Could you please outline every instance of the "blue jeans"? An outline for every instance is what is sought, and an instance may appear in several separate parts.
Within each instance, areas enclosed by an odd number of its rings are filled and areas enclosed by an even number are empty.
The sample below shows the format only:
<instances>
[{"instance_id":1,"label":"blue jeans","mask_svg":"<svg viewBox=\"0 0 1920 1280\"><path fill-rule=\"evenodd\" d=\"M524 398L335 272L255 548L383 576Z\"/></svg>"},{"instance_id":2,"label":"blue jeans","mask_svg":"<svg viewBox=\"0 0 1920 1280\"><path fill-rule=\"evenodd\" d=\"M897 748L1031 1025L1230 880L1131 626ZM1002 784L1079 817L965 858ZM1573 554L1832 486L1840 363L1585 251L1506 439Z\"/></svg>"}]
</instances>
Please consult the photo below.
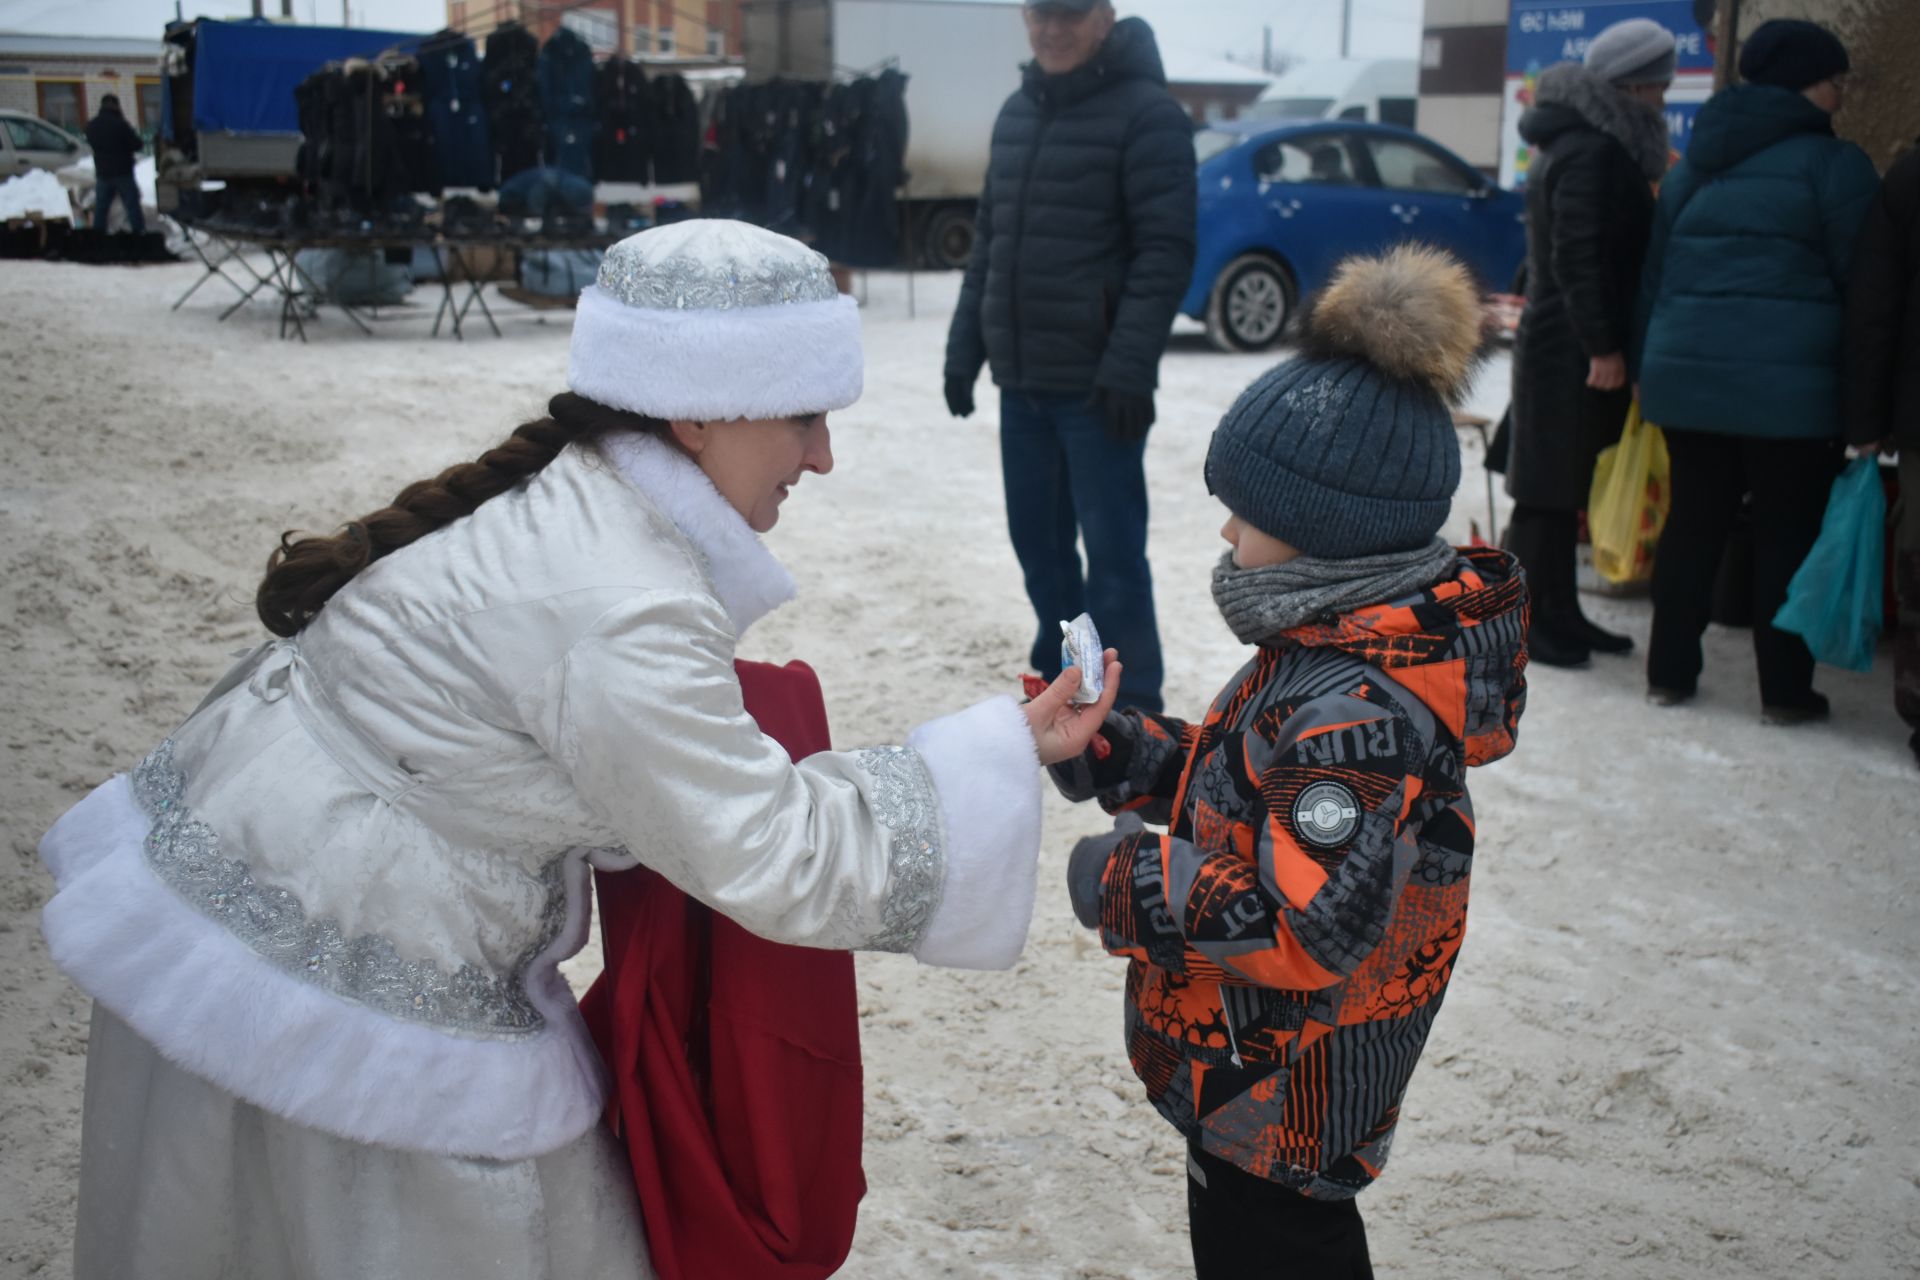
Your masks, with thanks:
<instances>
[{"instance_id":1,"label":"blue jeans","mask_svg":"<svg viewBox=\"0 0 1920 1280\"><path fill-rule=\"evenodd\" d=\"M1143 462L1146 441L1124 444L1114 440L1087 396L1003 391L1001 402L1002 466L1011 538L1037 618L1037 636L1029 659L1037 672L1050 678L1060 672L1061 623L1090 612L1106 646L1117 649L1125 670L1118 704L1160 711L1163 668L1147 554L1148 504ZM1084 577L1078 543L1087 548Z\"/></svg>"},{"instance_id":2,"label":"blue jeans","mask_svg":"<svg viewBox=\"0 0 1920 1280\"><path fill-rule=\"evenodd\" d=\"M106 230L112 200L117 194L127 212L131 230L136 235L145 231L139 191L135 178L130 174L122 177L97 179L93 217L93 229L101 233Z\"/></svg>"}]
</instances>

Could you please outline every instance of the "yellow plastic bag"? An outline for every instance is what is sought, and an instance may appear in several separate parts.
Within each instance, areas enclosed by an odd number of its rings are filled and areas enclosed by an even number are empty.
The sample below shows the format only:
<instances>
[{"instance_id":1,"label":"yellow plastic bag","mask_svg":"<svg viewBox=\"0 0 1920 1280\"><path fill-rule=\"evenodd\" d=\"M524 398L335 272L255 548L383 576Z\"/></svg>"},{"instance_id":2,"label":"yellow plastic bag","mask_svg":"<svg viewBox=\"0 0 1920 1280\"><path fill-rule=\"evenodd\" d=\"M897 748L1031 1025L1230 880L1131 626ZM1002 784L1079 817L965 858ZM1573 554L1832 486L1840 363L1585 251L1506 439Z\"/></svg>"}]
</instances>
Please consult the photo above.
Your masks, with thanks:
<instances>
[{"instance_id":1,"label":"yellow plastic bag","mask_svg":"<svg viewBox=\"0 0 1920 1280\"><path fill-rule=\"evenodd\" d=\"M1602 452L1597 459L1588 507L1588 523L1595 567L1599 575L1616 584L1643 581L1651 577L1654 557L1670 506L1670 459L1661 429L1642 419L1637 401L1631 410L1620 441Z\"/></svg>"}]
</instances>

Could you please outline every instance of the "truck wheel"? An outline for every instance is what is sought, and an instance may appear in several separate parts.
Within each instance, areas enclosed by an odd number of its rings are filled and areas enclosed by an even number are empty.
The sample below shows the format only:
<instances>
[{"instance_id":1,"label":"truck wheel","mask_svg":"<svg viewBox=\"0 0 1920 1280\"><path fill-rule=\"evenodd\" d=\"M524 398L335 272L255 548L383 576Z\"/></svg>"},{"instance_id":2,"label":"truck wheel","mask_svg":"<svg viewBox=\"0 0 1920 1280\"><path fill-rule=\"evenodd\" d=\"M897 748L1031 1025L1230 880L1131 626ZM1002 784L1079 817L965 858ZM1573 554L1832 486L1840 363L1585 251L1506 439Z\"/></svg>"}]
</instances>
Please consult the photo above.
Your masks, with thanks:
<instances>
[{"instance_id":1,"label":"truck wheel","mask_svg":"<svg viewBox=\"0 0 1920 1280\"><path fill-rule=\"evenodd\" d=\"M968 205L948 205L937 210L928 218L923 239L925 260L932 269L961 270L968 266L975 239L975 210Z\"/></svg>"},{"instance_id":2,"label":"truck wheel","mask_svg":"<svg viewBox=\"0 0 1920 1280\"><path fill-rule=\"evenodd\" d=\"M1209 300L1206 323L1209 338L1220 350L1234 354L1264 351L1276 345L1284 335L1295 306L1296 288L1286 268L1272 259L1250 253L1232 261L1220 274Z\"/></svg>"}]
</instances>

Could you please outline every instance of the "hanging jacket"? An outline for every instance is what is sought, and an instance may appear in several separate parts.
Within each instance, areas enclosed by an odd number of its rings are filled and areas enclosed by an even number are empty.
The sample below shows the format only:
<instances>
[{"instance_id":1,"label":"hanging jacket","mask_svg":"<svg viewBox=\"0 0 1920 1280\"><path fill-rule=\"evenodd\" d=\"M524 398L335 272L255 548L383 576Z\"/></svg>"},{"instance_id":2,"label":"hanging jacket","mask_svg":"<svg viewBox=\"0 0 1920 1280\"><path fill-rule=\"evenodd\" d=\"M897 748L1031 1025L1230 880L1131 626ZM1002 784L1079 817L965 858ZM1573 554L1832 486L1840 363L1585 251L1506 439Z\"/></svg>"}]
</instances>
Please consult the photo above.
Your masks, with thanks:
<instances>
[{"instance_id":1,"label":"hanging jacket","mask_svg":"<svg viewBox=\"0 0 1920 1280\"><path fill-rule=\"evenodd\" d=\"M678 74L654 77L651 83L654 135L653 156L654 182L663 185L699 182L700 176L700 116L698 104L686 79Z\"/></svg>"},{"instance_id":2,"label":"hanging jacket","mask_svg":"<svg viewBox=\"0 0 1920 1280\"><path fill-rule=\"evenodd\" d=\"M1859 230L1879 181L1864 151L1834 136L1830 118L1800 94L1771 86L1744 84L1722 91L1701 108L1686 156L1662 185L1638 308L1636 345L1643 412L1662 427L1768 439L1837 439L1841 436L1839 388L1845 284Z\"/></svg>"},{"instance_id":3,"label":"hanging jacket","mask_svg":"<svg viewBox=\"0 0 1920 1280\"><path fill-rule=\"evenodd\" d=\"M489 189L495 184L495 165L484 97L482 69L472 41L457 32L445 30L430 38L418 52L429 126L433 135L442 183L450 187Z\"/></svg>"},{"instance_id":4,"label":"hanging jacket","mask_svg":"<svg viewBox=\"0 0 1920 1280\"><path fill-rule=\"evenodd\" d=\"M592 51L583 38L569 28L560 27L546 43L539 53L537 72L541 109L546 129L546 163L592 180L595 102L595 71Z\"/></svg>"},{"instance_id":5,"label":"hanging jacket","mask_svg":"<svg viewBox=\"0 0 1920 1280\"><path fill-rule=\"evenodd\" d=\"M976 220L976 241L948 338L946 376L971 382L988 362L996 384L1011 391L1086 393L1097 387L1135 394L1151 393L1178 306L1188 287L1196 253L1197 183L1192 119L1170 94L1154 33L1142 19L1121 20L1091 62L1065 75L1049 76L1030 63L1022 87L1004 104L993 131L990 162Z\"/></svg>"},{"instance_id":6,"label":"hanging jacket","mask_svg":"<svg viewBox=\"0 0 1920 1280\"><path fill-rule=\"evenodd\" d=\"M908 77L896 70L889 70L869 82L853 147L853 183L837 260L849 265L876 268L893 267L900 262L902 230L897 196L904 181L909 126L905 98Z\"/></svg>"},{"instance_id":7,"label":"hanging jacket","mask_svg":"<svg viewBox=\"0 0 1920 1280\"><path fill-rule=\"evenodd\" d=\"M1903 454L1920 451L1920 146L1913 147L1891 167L1864 220L1852 267L1847 296L1844 378L1848 442L1863 445L1891 438Z\"/></svg>"},{"instance_id":8,"label":"hanging jacket","mask_svg":"<svg viewBox=\"0 0 1920 1280\"><path fill-rule=\"evenodd\" d=\"M1618 438L1630 407L1631 391L1598 392L1586 387L1590 357L1626 354L1655 202L1652 178L1629 150L1630 141L1665 156L1664 126L1657 114L1640 108L1576 63L1550 68L1539 80L1535 103L1521 118L1520 136L1539 150L1527 181L1527 299L1514 344L1511 452L1506 474L1508 491L1521 503L1561 510L1582 510L1588 501L1593 465L1600 450Z\"/></svg>"},{"instance_id":9,"label":"hanging jacket","mask_svg":"<svg viewBox=\"0 0 1920 1280\"><path fill-rule=\"evenodd\" d=\"M639 63L613 56L598 68L595 100L594 171L600 182L645 184L650 166L651 97L645 71Z\"/></svg>"},{"instance_id":10,"label":"hanging jacket","mask_svg":"<svg viewBox=\"0 0 1920 1280\"><path fill-rule=\"evenodd\" d=\"M490 136L495 155L496 183L539 164L544 140L537 83L538 43L533 34L516 22L507 22L490 33L486 39L483 84Z\"/></svg>"},{"instance_id":11,"label":"hanging jacket","mask_svg":"<svg viewBox=\"0 0 1920 1280\"><path fill-rule=\"evenodd\" d=\"M1108 716L1109 759L1086 755L1050 771L1064 795L1169 827L1122 838L1107 860L1100 881L1100 936L1109 952L1128 957L1126 1042L1133 1067L1161 1115L1208 1152L1314 1198L1351 1198L1383 1171L1408 1080L1440 1006L1464 935L1475 828L1465 771L1509 754L1525 704L1527 601L1523 574L1504 551L1463 549L1454 577L1410 599L1360 609L1326 625L1303 626L1258 651L1197 724L1133 710Z\"/></svg>"}]
</instances>

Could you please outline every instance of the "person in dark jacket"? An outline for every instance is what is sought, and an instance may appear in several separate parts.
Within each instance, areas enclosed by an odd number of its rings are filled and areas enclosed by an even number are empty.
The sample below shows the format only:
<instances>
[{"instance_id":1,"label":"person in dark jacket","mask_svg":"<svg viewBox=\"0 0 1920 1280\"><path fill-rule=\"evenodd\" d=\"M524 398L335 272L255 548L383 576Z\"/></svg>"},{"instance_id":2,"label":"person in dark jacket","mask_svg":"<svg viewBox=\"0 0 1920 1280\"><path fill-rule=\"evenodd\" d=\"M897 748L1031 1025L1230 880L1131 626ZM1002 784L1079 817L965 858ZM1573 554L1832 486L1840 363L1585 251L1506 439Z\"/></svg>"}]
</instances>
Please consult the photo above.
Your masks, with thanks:
<instances>
[{"instance_id":1,"label":"person in dark jacket","mask_svg":"<svg viewBox=\"0 0 1920 1280\"><path fill-rule=\"evenodd\" d=\"M1539 77L1533 104L1520 121L1521 136L1538 149L1527 185L1527 302L1516 336L1507 488L1516 501L1507 543L1528 572L1535 608L1531 645L1533 660L1562 668L1584 666L1593 652L1626 653L1634 643L1593 623L1582 613L1575 588L1579 514L1587 504L1598 452L1619 438L1632 403L1626 357L1642 263L1654 213L1654 186L1666 172L1670 150L1661 104L1677 63L1675 40L1660 24L1642 17L1610 26L1591 43L1584 64L1556 64Z\"/></svg>"},{"instance_id":2,"label":"person in dark jacket","mask_svg":"<svg viewBox=\"0 0 1920 1280\"><path fill-rule=\"evenodd\" d=\"M1752 607L1763 717L1770 723L1795 724L1827 717L1828 702L1812 688L1814 661L1802 638L1770 626L1793 576L1817 538L1842 451L1840 380L1845 284L1860 227L1879 184L1865 152L1835 137L1830 118L1841 106L1848 56L1840 41L1815 23L1775 19L1756 29L1741 51L1739 69L1746 82L1721 91L1702 107L1685 157L1663 183L1641 294L1636 343L1642 409L1665 432L1671 460L1671 508L1657 556L1653 587L1655 611L1648 663L1649 697L1665 706L1692 698L1703 666L1700 638L1710 618L1715 577L1742 498L1751 493L1754 529Z\"/></svg>"},{"instance_id":3,"label":"person in dark jacket","mask_svg":"<svg viewBox=\"0 0 1920 1280\"><path fill-rule=\"evenodd\" d=\"M1882 454L1898 453L1902 500L1896 534L1894 577L1899 603L1899 628L1895 638L1895 708L1915 731L1909 744L1920 761L1920 145L1914 146L1887 173L1879 196L1870 204L1857 244L1848 284L1843 392L1848 443Z\"/></svg>"},{"instance_id":4,"label":"person in dark jacket","mask_svg":"<svg viewBox=\"0 0 1920 1280\"><path fill-rule=\"evenodd\" d=\"M86 126L85 135L92 152L96 174L93 227L98 232L106 231L111 202L117 196L126 210L131 231L137 235L145 231L140 195L134 174L135 160L143 146L141 138L126 119L116 95L109 94L102 96L99 113Z\"/></svg>"},{"instance_id":5,"label":"person in dark jacket","mask_svg":"<svg viewBox=\"0 0 1920 1280\"><path fill-rule=\"evenodd\" d=\"M1001 444L1010 533L1039 625L1031 663L1046 676L1061 670L1059 622L1089 611L1104 638L1126 656L1123 704L1159 710L1162 664L1146 548L1148 512L1143 462L1147 432L1154 422L1157 370L1195 258L1197 185L1191 118L1169 93L1154 33L1138 18L1117 22L1110 0L1027 0L1024 10L1035 58L996 122L974 247L948 341L945 372L947 406L960 418L974 412L974 384L984 363L1001 391ZM1087 545L1084 575L1076 541Z\"/></svg>"}]
</instances>

